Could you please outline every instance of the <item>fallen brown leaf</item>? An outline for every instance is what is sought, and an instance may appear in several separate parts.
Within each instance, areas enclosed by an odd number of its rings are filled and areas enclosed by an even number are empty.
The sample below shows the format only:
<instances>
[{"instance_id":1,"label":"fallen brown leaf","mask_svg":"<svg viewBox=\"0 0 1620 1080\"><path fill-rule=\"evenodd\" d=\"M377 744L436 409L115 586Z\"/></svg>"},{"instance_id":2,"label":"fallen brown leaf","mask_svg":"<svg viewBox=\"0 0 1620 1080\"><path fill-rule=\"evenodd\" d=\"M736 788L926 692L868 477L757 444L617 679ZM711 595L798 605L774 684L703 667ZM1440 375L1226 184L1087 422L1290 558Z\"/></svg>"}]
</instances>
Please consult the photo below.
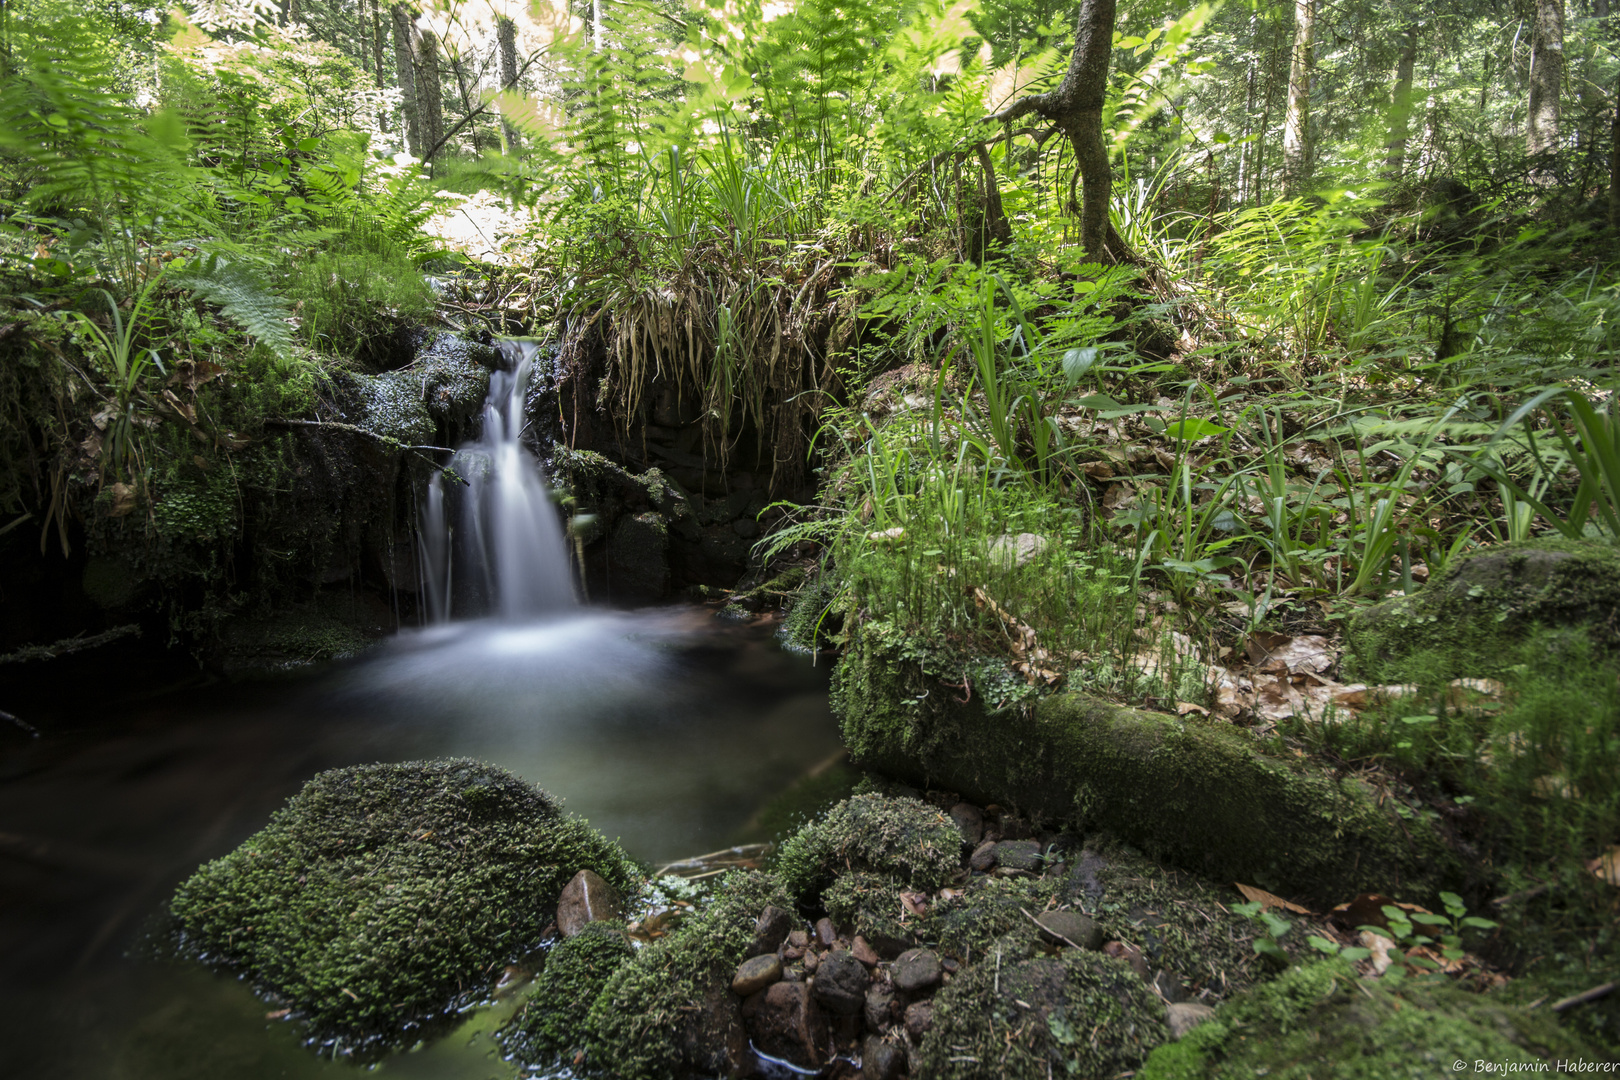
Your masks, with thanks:
<instances>
[{"instance_id":1,"label":"fallen brown leaf","mask_svg":"<svg viewBox=\"0 0 1620 1080\"><path fill-rule=\"evenodd\" d=\"M1601 880L1615 887L1620 887L1620 845L1615 845L1602 852L1595 858L1586 863L1586 868Z\"/></svg>"},{"instance_id":2,"label":"fallen brown leaf","mask_svg":"<svg viewBox=\"0 0 1620 1080\"><path fill-rule=\"evenodd\" d=\"M1234 883L1235 887L1250 901L1259 903L1266 909L1276 908L1302 915L1314 915L1309 909L1293 903L1259 888L1239 883Z\"/></svg>"}]
</instances>

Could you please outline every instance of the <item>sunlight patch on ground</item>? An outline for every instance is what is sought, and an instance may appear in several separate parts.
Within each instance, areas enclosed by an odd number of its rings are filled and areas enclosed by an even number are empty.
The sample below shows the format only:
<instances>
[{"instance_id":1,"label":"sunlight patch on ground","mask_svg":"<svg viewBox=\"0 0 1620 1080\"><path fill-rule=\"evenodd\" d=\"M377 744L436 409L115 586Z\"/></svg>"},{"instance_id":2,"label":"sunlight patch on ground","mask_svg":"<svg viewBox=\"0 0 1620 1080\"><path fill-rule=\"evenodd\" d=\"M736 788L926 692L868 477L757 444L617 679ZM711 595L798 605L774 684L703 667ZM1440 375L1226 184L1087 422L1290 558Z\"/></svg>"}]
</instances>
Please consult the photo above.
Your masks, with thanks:
<instances>
[{"instance_id":1,"label":"sunlight patch on ground","mask_svg":"<svg viewBox=\"0 0 1620 1080\"><path fill-rule=\"evenodd\" d=\"M495 192L483 191L470 195L442 191L437 194L444 201L444 208L427 221L423 229L447 248L459 251L477 260L503 265L516 265L517 259L513 238L530 222L527 213L513 208Z\"/></svg>"}]
</instances>

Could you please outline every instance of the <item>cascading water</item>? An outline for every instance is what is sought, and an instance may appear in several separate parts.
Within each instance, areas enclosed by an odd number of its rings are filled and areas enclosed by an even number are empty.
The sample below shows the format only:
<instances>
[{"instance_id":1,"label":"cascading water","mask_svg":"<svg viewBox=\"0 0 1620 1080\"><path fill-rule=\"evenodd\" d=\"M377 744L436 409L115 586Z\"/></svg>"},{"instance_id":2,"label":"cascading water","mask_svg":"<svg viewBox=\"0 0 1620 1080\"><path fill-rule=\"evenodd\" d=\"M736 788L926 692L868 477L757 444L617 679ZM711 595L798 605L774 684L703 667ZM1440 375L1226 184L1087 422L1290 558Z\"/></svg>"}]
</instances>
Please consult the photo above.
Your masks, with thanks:
<instances>
[{"instance_id":1,"label":"cascading water","mask_svg":"<svg viewBox=\"0 0 1620 1080\"><path fill-rule=\"evenodd\" d=\"M428 617L434 622L447 622L453 616L496 615L511 619L552 613L576 606L570 563L563 532L538 461L522 443L525 395L536 363L534 342L502 341L503 367L492 374L479 438L458 448L447 469L462 481L447 480L442 472L432 477L421 513L419 553Z\"/></svg>"}]
</instances>

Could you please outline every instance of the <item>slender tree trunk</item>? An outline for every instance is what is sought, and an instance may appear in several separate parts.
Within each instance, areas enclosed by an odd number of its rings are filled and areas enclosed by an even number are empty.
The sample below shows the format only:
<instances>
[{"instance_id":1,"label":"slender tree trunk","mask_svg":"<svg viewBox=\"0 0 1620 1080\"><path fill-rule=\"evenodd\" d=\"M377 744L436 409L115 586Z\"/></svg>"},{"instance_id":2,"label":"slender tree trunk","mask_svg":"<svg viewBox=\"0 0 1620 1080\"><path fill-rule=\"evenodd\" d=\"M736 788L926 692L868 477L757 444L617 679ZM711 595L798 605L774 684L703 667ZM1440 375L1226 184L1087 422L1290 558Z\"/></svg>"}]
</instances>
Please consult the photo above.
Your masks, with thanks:
<instances>
[{"instance_id":1,"label":"slender tree trunk","mask_svg":"<svg viewBox=\"0 0 1620 1080\"><path fill-rule=\"evenodd\" d=\"M516 24L511 18L503 16L496 21L497 41L503 94L515 91L517 81L516 36ZM518 131L507 119L508 105L503 99L500 104L503 152L509 155L517 152L520 146Z\"/></svg>"},{"instance_id":2,"label":"slender tree trunk","mask_svg":"<svg viewBox=\"0 0 1620 1080\"><path fill-rule=\"evenodd\" d=\"M1253 120L1259 76L1259 17L1258 10L1252 12L1249 23L1251 52L1246 75L1243 142L1240 148L1236 186L1236 204L1241 205L1250 202L1253 168L1253 159L1256 148L1250 137L1253 132Z\"/></svg>"},{"instance_id":3,"label":"slender tree trunk","mask_svg":"<svg viewBox=\"0 0 1620 1080\"><path fill-rule=\"evenodd\" d=\"M1555 149L1559 138L1560 91L1563 77L1563 36L1564 0L1537 0L1529 85L1528 116L1526 149L1528 154L1537 155Z\"/></svg>"},{"instance_id":4,"label":"slender tree trunk","mask_svg":"<svg viewBox=\"0 0 1620 1080\"><path fill-rule=\"evenodd\" d=\"M1409 138L1409 126L1412 107L1412 87L1418 40L1418 27L1416 23L1408 23L1404 29L1404 40L1398 62L1390 116L1389 135L1386 146L1385 176L1391 180L1398 180L1403 173Z\"/></svg>"},{"instance_id":5,"label":"slender tree trunk","mask_svg":"<svg viewBox=\"0 0 1620 1080\"><path fill-rule=\"evenodd\" d=\"M393 26L397 77L402 97L402 121L408 150L412 157L421 158L425 152L421 111L416 92L416 67L412 37L414 30L413 19L403 4L394 4L391 9Z\"/></svg>"},{"instance_id":6,"label":"slender tree trunk","mask_svg":"<svg viewBox=\"0 0 1620 1080\"><path fill-rule=\"evenodd\" d=\"M1063 81L1054 91L1022 98L992 118L1007 123L1033 112L1053 122L1069 139L1074 149L1083 185L1080 239L1087 256L1100 261L1119 262L1135 258L1110 226L1109 213L1112 179L1107 147L1103 138L1101 121L1112 45L1116 0L1082 0L1073 53Z\"/></svg>"},{"instance_id":7,"label":"slender tree trunk","mask_svg":"<svg viewBox=\"0 0 1620 1080\"><path fill-rule=\"evenodd\" d=\"M432 30L421 30L418 38L417 77L417 96L422 119L423 157L429 160L443 152L444 129L442 88L439 41Z\"/></svg>"},{"instance_id":8,"label":"slender tree trunk","mask_svg":"<svg viewBox=\"0 0 1620 1080\"><path fill-rule=\"evenodd\" d=\"M376 88L380 90L385 89L384 64L383 56L386 34L380 14L380 0L371 0L372 43Z\"/></svg>"},{"instance_id":9,"label":"slender tree trunk","mask_svg":"<svg viewBox=\"0 0 1620 1080\"><path fill-rule=\"evenodd\" d=\"M1295 0L1294 41L1291 56L1283 147L1285 192L1290 195L1300 195L1308 185L1311 168L1310 95L1314 67L1313 54L1315 0Z\"/></svg>"},{"instance_id":10,"label":"slender tree trunk","mask_svg":"<svg viewBox=\"0 0 1620 1080\"><path fill-rule=\"evenodd\" d=\"M356 39L363 73L369 75L371 71L371 53L367 41L369 34L369 19L367 11L367 0L356 0L357 6Z\"/></svg>"},{"instance_id":11,"label":"slender tree trunk","mask_svg":"<svg viewBox=\"0 0 1620 1080\"><path fill-rule=\"evenodd\" d=\"M1615 86L1615 106L1611 122L1610 168L1609 202L1608 206L1609 220L1612 229L1620 231L1620 81Z\"/></svg>"}]
</instances>

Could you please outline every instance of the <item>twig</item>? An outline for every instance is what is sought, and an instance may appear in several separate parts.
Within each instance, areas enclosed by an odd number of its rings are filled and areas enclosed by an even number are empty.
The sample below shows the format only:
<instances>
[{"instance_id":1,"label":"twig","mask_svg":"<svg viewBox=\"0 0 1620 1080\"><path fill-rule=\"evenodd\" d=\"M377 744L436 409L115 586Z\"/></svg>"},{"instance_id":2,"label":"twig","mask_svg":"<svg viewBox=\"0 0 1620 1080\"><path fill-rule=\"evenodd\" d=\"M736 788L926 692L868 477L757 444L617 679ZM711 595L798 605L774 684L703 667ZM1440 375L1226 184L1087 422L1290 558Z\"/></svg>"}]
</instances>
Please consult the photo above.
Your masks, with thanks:
<instances>
[{"instance_id":1,"label":"twig","mask_svg":"<svg viewBox=\"0 0 1620 1080\"><path fill-rule=\"evenodd\" d=\"M1565 998L1553 1004L1550 1008L1555 1012L1562 1012L1581 1004L1589 1002L1605 996L1615 989L1620 983L1610 981L1577 994Z\"/></svg>"},{"instance_id":2,"label":"twig","mask_svg":"<svg viewBox=\"0 0 1620 1080\"><path fill-rule=\"evenodd\" d=\"M126 624L89 637L78 636L61 640L45 646L29 645L0 656L0 664L28 662L51 659L100 646L130 635L140 636L141 628L136 624ZM0 716L10 719L31 731L29 727L7 713L0 712Z\"/></svg>"},{"instance_id":3,"label":"twig","mask_svg":"<svg viewBox=\"0 0 1620 1080\"><path fill-rule=\"evenodd\" d=\"M1071 947L1084 951L1081 946L1056 931L1051 929L1040 923L1036 917L1031 914L1020 905L1019 910L1023 914L1043 932L1052 935Z\"/></svg>"}]
</instances>

